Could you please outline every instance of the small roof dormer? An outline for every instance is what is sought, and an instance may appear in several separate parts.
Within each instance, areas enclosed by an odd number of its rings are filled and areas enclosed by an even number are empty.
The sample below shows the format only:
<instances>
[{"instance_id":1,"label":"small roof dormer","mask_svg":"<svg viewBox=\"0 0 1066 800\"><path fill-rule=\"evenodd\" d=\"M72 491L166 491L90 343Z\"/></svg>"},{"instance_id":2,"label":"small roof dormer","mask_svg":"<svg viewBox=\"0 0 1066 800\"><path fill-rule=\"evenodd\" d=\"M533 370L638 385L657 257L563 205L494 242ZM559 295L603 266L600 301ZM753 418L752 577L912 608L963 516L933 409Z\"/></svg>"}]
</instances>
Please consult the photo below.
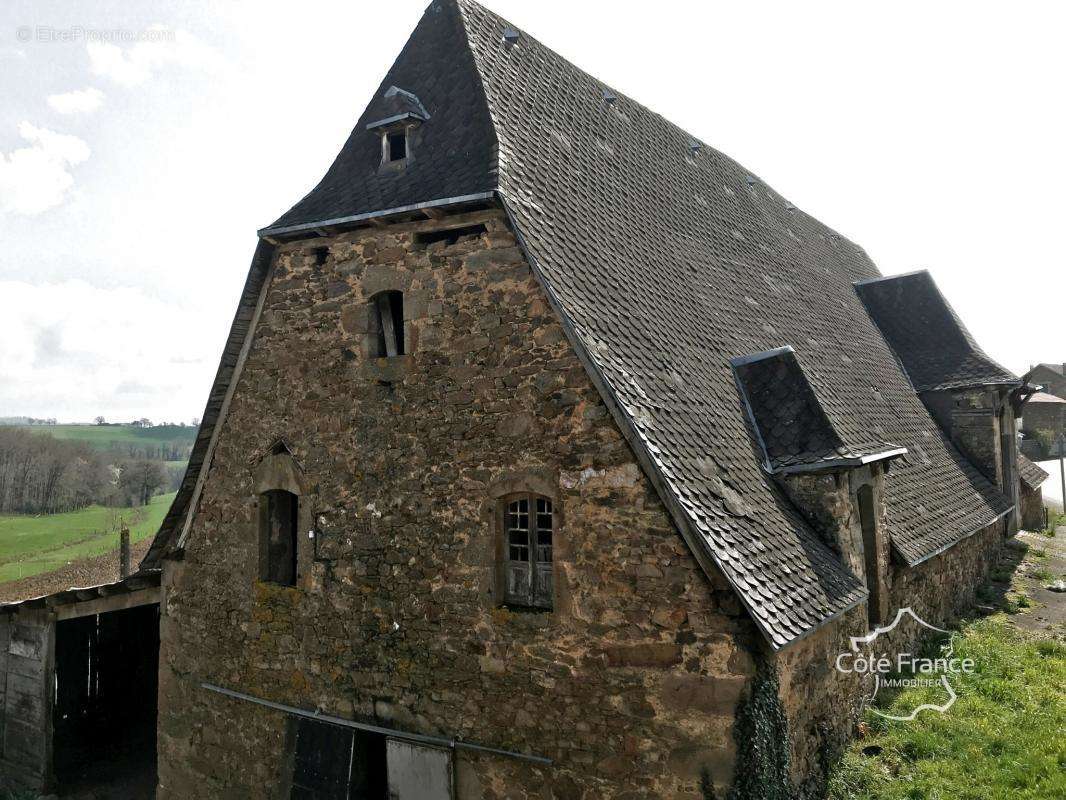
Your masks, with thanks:
<instances>
[{"instance_id":1,"label":"small roof dormer","mask_svg":"<svg viewBox=\"0 0 1066 800\"><path fill-rule=\"evenodd\" d=\"M907 451L905 447L875 439L860 439L842 434L824 404L819 400L792 347L786 347L733 359L732 364L737 383L764 458L763 468L772 475L852 468L904 455Z\"/></svg>"},{"instance_id":2,"label":"small roof dormer","mask_svg":"<svg viewBox=\"0 0 1066 800\"><path fill-rule=\"evenodd\" d=\"M377 109L382 116L366 124L366 130L371 131L384 131L401 128L411 125L417 125L430 119L430 114L415 94L393 85L384 92L382 102Z\"/></svg>"}]
</instances>

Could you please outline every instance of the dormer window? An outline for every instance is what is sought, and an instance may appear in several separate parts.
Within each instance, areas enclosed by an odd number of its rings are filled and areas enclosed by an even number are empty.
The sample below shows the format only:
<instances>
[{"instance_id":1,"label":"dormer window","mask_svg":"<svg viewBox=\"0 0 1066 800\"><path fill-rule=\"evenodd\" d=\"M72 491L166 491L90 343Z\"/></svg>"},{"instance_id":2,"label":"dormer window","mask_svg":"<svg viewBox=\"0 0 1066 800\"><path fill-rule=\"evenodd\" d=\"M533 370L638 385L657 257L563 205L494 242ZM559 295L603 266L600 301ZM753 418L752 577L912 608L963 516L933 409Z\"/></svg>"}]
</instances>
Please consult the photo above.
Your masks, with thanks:
<instances>
[{"instance_id":1,"label":"dormer window","mask_svg":"<svg viewBox=\"0 0 1066 800\"><path fill-rule=\"evenodd\" d=\"M375 117L380 116L367 124L365 129L374 133L380 133L382 146L382 165L401 164L411 158L411 131L430 119L430 115L416 95L392 85L375 105Z\"/></svg>"},{"instance_id":2,"label":"dormer window","mask_svg":"<svg viewBox=\"0 0 1066 800\"><path fill-rule=\"evenodd\" d=\"M394 132L385 134L385 160L388 162L396 162L406 159L408 152L408 139L406 130Z\"/></svg>"}]
</instances>

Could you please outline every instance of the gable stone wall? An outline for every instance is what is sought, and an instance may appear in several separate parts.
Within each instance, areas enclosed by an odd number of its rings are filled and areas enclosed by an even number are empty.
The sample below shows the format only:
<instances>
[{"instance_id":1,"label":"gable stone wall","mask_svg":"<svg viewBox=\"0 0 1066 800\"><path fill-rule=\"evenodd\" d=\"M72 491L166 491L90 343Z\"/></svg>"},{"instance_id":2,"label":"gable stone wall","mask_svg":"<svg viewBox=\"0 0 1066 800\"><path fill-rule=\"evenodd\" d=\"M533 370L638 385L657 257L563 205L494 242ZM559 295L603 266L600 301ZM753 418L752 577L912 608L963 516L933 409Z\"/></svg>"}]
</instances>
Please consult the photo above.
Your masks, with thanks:
<instances>
[{"instance_id":1,"label":"gable stone wall","mask_svg":"<svg viewBox=\"0 0 1066 800\"><path fill-rule=\"evenodd\" d=\"M407 731L455 737L554 759L550 769L494 756L460 754L456 763L459 798L693 797L704 770L721 790L731 781L733 710L753 669L747 645L758 638L731 589L698 568L579 362L499 212L464 219L485 224L485 233L424 245L415 236L448 221L357 231L314 244L281 246L257 330L222 429L182 560L166 562L162 610L159 751L159 798L268 797L286 767L286 720L282 713L201 689L205 681L277 702ZM520 489L546 494L557 503L554 613L519 613L499 606L497 498ZM280 438L300 470L300 562L297 587L258 582L258 493L263 461ZM405 357L370 358L368 298L383 289L405 292Z\"/></svg>"}]
</instances>

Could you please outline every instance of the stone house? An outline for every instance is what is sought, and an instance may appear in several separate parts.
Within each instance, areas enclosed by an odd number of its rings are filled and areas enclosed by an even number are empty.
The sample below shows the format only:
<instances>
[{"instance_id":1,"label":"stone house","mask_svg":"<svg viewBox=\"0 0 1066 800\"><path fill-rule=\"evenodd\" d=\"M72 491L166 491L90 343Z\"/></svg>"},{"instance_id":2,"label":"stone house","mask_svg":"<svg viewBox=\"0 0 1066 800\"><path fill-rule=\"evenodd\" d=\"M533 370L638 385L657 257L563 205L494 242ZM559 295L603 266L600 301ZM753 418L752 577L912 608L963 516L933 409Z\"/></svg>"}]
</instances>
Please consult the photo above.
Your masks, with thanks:
<instances>
[{"instance_id":1,"label":"stone house","mask_svg":"<svg viewBox=\"0 0 1066 800\"><path fill-rule=\"evenodd\" d=\"M926 274L883 278L863 250L796 207L743 167L587 74L472 0L434 0L319 185L261 234L184 482L142 568L162 572L158 754L159 798L377 797L422 799L720 797L752 754L735 723L755 687L771 686L782 711L772 728L797 787L817 787L831 751L850 733L864 692L860 680L832 668L846 642L907 606L939 625L963 608L1018 519L1014 416L1029 389L982 352Z\"/></svg>"},{"instance_id":2,"label":"stone house","mask_svg":"<svg viewBox=\"0 0 1066 800\"><path fill-rule=\"evenodd\" d=\"M1058 364L1041 363L1032 368L1027 376L1031 384L1043 386L1045 391L1062 399L1066 399L1066 363Z\"/></svg>"},{"instance_id":3,"label":"stone house","mask_svg":"<svg viewBox=\"0 0 1066 800\"><path fill-rule=\"evenodd\" d=\"M1031 436L1035 436L1038 431L1046 431L1056 436L1061 433L1066 432L1066 399L1041 391L1033 394L1024 405L1022 416L1022 430Z\"/></svg>"}]
</instances>

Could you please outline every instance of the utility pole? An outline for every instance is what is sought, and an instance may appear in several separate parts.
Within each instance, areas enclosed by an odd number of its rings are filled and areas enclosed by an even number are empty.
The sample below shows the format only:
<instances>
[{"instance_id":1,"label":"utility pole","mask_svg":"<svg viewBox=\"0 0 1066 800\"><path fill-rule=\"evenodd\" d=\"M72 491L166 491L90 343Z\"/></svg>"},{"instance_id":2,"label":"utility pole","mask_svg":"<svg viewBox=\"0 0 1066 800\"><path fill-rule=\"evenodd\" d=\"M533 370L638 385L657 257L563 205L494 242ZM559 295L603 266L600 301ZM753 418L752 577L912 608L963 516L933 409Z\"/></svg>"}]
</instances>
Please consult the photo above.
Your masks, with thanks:
<instances>
[{"instance_id":1,"label":"utility pole","mask_svg":"<svg viewBox=\"0 0 1066 800\"><path fill-rule=\"evenodd\" d=\"M1060 475L1062 494L1061 498L1063 502L1063 512L1066 513L1066 433L1060 431L1058 442L1058 451L1060 466Z\"/></svg>"}]
</instances>

